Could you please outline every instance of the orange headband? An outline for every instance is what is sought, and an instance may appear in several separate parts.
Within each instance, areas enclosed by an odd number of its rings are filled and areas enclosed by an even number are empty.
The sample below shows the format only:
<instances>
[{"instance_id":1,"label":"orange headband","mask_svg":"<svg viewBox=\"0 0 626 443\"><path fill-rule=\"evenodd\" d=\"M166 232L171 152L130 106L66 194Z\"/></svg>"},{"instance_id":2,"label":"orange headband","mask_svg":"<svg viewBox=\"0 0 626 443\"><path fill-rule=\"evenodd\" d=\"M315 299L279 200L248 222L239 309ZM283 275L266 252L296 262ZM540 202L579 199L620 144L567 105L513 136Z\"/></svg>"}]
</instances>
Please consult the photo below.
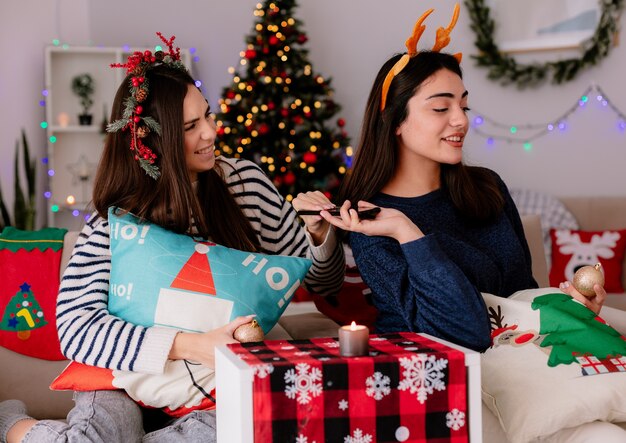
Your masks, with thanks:
<instances>
[{"instance_id":1,"label":"orange headband","mask_svg":"<svg viewBox=\"0 0 626 443\"><path fill-rule=\"evenodd\" d=\"M405 67L411 58L417 55L417 44L421 36L425 29L423 22L435 9L429 9L416 21L412 35L406 40L405 45L407 49L407 53L403 55L389 71L383 83L381 101L381 111L385 110L387 96L389 88L394 77L398 75ZM458 2L454 8L453 16L449 24L446 28L440 27L436 30L436 41L431 51L439 52L449 44L450 40L450 34L458 19L460 8ZM457 53L454 56L460 64L462 57L462 53Z\"/></svg>"}]
</instances>

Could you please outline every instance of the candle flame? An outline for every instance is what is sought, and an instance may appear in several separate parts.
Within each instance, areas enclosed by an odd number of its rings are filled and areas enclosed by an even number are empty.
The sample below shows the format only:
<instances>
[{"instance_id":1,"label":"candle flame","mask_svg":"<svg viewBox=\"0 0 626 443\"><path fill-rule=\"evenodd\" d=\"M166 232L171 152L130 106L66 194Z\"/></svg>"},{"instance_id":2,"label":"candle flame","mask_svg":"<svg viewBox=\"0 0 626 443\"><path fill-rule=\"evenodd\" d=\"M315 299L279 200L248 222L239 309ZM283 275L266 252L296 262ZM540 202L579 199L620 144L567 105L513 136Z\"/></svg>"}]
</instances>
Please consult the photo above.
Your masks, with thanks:
<instances>
[{"instance_id":1,"label":"candle flame","mask_svg":"<svg viewBox=\"0 0 626 443\"><path fill-rule=\"evenodd\" d=\"M357 330L357 329L356 325L357 326L355 321L352 321L351 326L350 324L350 329L353 330Z\"/></svg>"}]
</instances>

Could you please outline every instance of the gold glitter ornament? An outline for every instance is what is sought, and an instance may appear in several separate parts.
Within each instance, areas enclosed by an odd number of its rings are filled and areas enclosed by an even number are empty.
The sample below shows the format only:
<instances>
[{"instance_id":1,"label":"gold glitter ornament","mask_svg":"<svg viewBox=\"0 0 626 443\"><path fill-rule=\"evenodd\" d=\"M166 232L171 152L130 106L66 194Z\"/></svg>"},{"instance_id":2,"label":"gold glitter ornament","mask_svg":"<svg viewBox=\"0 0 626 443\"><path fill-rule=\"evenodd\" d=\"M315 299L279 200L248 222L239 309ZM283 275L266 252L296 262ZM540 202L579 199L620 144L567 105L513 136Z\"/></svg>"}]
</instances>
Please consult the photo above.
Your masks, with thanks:
<instances>
[{"instance_id":1,"label":"gold glitter ornament","mask_svg":"<svg viewBox=\"0 0 626 443\"><path fill-rule=\"evenodd\" d=\"M242 343L264 341L264 333L257 321L253 319L251 322L242 325L237 328L234 332L233 337L238 341Z\"/></svg>"},{"instance_id":2,"label":"gold glitter ornament","mask_svg":"<svg viewBox=\"0 0 626 443\"><path fill-rule=\"evenodd\" d=\"M583 295L587 297L594 297L596 294L593 288L595 284L602 286L604 285L605 280L601 264L599 262L594 266L583 266L575 273L572 282L575 289Z\"/></svg>"}]
</instances>

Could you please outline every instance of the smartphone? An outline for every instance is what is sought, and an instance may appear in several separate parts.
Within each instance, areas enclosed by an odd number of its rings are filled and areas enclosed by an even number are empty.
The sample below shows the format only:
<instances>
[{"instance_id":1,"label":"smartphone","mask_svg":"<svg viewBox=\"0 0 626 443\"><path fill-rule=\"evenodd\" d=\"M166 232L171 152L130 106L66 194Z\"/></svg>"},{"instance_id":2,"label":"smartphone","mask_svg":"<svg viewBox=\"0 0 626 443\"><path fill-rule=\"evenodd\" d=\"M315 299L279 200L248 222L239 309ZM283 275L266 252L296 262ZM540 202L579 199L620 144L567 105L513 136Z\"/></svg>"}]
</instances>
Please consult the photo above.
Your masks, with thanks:
<instances>
[{"instance_id":1,"label":"smartphone","mask_svg":"<svg viewBox=\"0 0 626 443\"><path fill-rule=\"evenodd\" d=\"M363 210L358 210L357 213L359 219L363 220L374 219L381 210L380 206L367 209ZM320 211L318 210L301 210L296 213L301 216L312 215L319 215ZM327 211L332 215L337 217L340 213L340 208L336 207Z\"/></svg>"}]
</instances>

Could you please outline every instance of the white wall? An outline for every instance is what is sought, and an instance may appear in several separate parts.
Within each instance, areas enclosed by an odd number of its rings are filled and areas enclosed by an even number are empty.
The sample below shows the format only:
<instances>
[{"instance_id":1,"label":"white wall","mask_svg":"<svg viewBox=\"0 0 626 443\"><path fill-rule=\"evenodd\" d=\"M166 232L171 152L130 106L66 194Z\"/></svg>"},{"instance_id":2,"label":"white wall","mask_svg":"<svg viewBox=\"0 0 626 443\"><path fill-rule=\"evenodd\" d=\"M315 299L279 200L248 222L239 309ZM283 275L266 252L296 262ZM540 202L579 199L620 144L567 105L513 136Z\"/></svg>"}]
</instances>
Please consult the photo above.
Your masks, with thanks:
<instances>
[{"instance_id":1,"label":"white wall","mask_svg":"<svg viewBox=\"0 0 626 443\"><path fill-rule=\"evenodd\" d=\"M238 63L245 36L251 32L257 0L169 0L109 0L105 2L92 0L24 0L0 3L0 50L5 60L0 66L0 99L4 105L0 109L0 178L6 201L11 199L13 178L11 158L20 127L26 127L33 151L41 156L45 148L44 131L38 127L44 113L38 104L43 78L43 47L55 37L68 44L118 46L125 44L152 46L155 42L154 31L176 35L180 47L197 47L200 60L195 66L197 75L204 83L209 101L215 106L222 88L231 82L227 68ZM326 77L332 77L338 103L342 105L347 130L356 144L365 101L375 74L383 61L395 53L403 51L405 39L411 31L414 21L425 9L434 6L437 10L429 17L420 48L432 45L436 26L447 25L454 4L453 0L394 0L388 3L377 0L301 0L295 16L303 21L314 70ZM466 160L496 169L511 187L525 187L561 195L626 195L626 135L618 131L614 114L591 103L587 108L576 113L569 119L570 129L564 133L554 133L534 141L532 151L524 150L521 143L498 142L491 148L476 134L470 135L466 144ZM545 123L562 114L574 104L581 93L593 82L601 86L615 105L626 112L626 98L622 78L626 68L626 44L622 41L599 66L584 71L576 80L560 85L544 84L535 88L520 90L513 86L503 87L487 79L485 70L475 67L471 55L476 53L467 11L463 9L448 50L464 52L465 84L470 92L470 107L507 124ZM621 18L622 29L626 24L626 13Z\"/></svg>"}]
</instances>

